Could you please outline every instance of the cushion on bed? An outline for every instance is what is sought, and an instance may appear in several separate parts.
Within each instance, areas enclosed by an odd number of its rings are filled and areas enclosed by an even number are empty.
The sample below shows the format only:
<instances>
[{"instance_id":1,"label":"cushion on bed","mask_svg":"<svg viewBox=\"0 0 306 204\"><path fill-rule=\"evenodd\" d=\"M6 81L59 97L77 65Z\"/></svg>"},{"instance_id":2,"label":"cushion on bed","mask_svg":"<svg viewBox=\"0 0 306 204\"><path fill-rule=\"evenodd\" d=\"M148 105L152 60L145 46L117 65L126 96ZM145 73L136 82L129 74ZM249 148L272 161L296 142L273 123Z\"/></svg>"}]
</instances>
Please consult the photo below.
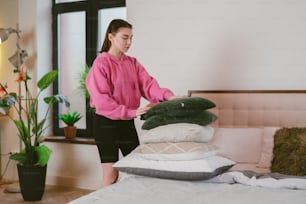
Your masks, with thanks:
<instances>
[{"instance_id":1,"label":"cushion on bed","mask_svg":"<svg viewBox=\"0 0 306 204\"><path fill-rule=\"evenodd\" d=\"M112 166L116 168L120 171L139 175L146 176L161 178L169 179L186 180L205 180L213 177L226 171L236 163L234 161L218 156L213 156L202 159L197 160L179 161L162 161L145 159L136 155L132 153L122 158Z\"/></svg>"},{"instance_id":2,"label":"cushion on bed","mask_svg":"<svg viewBox=\"0 0 306 204\"><path fill-rule=\"evenodd\" d=\"M197 124L185 123L176 123L174 124L170 124L156 127L152 129L148 130L144 130L143 134L140 135L140 139L141 143L149 143L170 142L206 142L210 141L213 136L214 132L213 128L209 126L202 126Z\"/></svg>"},{"instance_id":3,"label":"cushion on bed","mask_svg":"<svg viewBox=\"0 0 306 204\"><path fill-rule=\"evenodd\" d=\"M190 142L170 142L166 143L159 143L141 144L132 152L146 159L159 160L188 160L201 159L207 157L212 156L216 154L218 148L214 145L206 143Z\"/></svg>"},{"instance_id":4,"label":"cushion on bed","mask_svg":"<svg viewBox=\"0 0 306 204\"><path fill-rule=\"evenodd\" d=\"M169 124L182 123L189 123L203 125L203 126L208 125L214 122L217 118L215 114L210 112L206 110L204 110L193 115L183 116L176 116L178 117L173 116L155 115L150 117L146 120L145 121L142 126L142 129L148 130L156 127Z\"/></svg>"},{"instance_id":5,"label":"cushion on bed","mask_svg":"<svg viewBox=\"0 0 306 204\"><path fill-rule=\"evenodd\" d=\"M264 127L263 130L263 140L261 156L259 161L257 165L257 167L264 168L270 168L271 166L271 162L273 157L274 135L277 130L281 128L279 127Z\"/></svg>"},{"instance_id":6,"label":"cushion on bed","mask_svg":"<svg viewBox=\"0 0 306 204\"><path fill-rule=\"evenodd\" d=\"M258 163L261 155L261 148L263 137L263 128L217 128L213 137L210 143L216 145L219 149L217 153L228 158L238 163Z\"/></svg>"},{"instance_id":7,"label":"cushion on bed","mask_svg":"<svg viewBox=\"0 0 306 204\"><path fill-rule=\"evenodd\" d=\"M207 99L200 97L188 97L184 98L180 98L172 100L162 102L152 107L146 114L142 115L141 119L145 120L154 115L158 115L177 116L183 116L192 115L200 111L212 108L216 106L213 102Z\"/></svg>"},{"instance_id":8,"label":"cushion on bed","mask_svg":"<svg viewBox=\"0 0 306 204\"><path fill-rule=\"evenodd\" d=\"M293 175L300 176L306 175L306 128L282 128L275 133L274 138L273 158L272 162L271 171L289 175Z\"/></svg>"},{"instance_id":9,"label":"cushion on bed","mask_svg":"<svg viewBox=\"0 0 306 204\"><path fill-rule=\"evenodd\" d=\"M228 170L231 171L252 171L258 173L267 173L271 172L269 168L259 167L258 168L257 164L251 163L236 163L233 167Z\"/></svg>"}]
</instances>

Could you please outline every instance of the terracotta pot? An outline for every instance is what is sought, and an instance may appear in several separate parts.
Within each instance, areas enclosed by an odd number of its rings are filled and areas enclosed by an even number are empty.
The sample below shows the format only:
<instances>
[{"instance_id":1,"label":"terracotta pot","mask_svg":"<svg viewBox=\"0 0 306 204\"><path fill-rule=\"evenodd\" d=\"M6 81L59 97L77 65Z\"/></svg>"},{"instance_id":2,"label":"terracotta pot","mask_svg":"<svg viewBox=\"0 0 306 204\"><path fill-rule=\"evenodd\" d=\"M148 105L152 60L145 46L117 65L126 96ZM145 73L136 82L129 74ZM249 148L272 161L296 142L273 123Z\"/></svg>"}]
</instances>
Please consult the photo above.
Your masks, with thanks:
<instances>
[{"instance_id":1,"label":"terracotta pot","mask_svg":"<svg viewBox=\"0 0 306 204\"><path fill-rule=\"evenodd\" d=\"M72 139L76 137L76 134L77 130L75 126L67 126L65 127L64 128L64 133L67 139Z\"/></svg>"}]
</instances>

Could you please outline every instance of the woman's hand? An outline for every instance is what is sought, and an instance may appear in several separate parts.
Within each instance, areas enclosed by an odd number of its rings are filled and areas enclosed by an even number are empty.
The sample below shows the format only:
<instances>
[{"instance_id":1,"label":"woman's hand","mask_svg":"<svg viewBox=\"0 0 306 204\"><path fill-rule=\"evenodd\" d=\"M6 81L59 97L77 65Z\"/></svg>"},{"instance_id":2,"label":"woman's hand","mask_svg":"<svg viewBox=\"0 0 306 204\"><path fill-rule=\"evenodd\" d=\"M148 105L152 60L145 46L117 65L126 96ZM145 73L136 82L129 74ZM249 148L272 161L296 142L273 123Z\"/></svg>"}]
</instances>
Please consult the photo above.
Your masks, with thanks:
<instances>
[{"instance_id":1,"label":"woman's hand","mask_svg":"<svg viewBox=\"0 0 306 204\"><path fill-rule=\"evenodd\" d=\"M149 106L144 106L146 107L141 107L136 110L136 117L140 116L146 113L151 107Z\"/></svg>"},{"instance_id":2,"label":"woman's hand","mask_svg":"<svg viewBox=\"0 0 306 204\"><path fill-rule=\"evenodd\" d=\"M171 96L168 100L170 100L182 98L186 98L188 96L183 95L185 96L180 96L175 95Z\"/></svg>"}]
</instances>

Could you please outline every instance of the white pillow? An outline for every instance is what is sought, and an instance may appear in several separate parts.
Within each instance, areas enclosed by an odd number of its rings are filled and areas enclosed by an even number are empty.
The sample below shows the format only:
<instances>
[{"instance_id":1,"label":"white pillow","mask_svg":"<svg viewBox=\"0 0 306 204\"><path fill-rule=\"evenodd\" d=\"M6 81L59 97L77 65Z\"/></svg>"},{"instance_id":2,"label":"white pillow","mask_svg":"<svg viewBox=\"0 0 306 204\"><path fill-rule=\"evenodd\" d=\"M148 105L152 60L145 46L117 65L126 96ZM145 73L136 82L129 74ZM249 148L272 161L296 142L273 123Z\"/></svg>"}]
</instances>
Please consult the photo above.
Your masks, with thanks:
<instances>
[{"instance_id":1,"label":"white pillow","mask_svg":"<svg viewBox=\"0 0 306 204\"><path fill-rule=\"evenodd\" d=\"M150 143L171 142L207 142L212 138L214 133L214 129L212 127L208 126L202 126L197 124L185 123L175 123L177 124L172 124L164 125L145 131L140 137L141 144L142 143Z\"/></svg>"},{"instance_id":2,"label":"white pillow","mask_svg":"<svg viewBox=\"0 0 306 204\"><path fill-rule=\"evenodd\" d=\"M221 155L233 160L238 163L258 163L261 155L261 151L262 147L261 147L263 139L263 128L218 128L213 138L210 143L215 145L219 148L218 153Z\"/></svg>"},{"instance_id":3,"label":"white pillow","mask_svg":"<svg viewBox=\"0 0 306 204\"><path fill-rule=\"evenodd\" d=\"M264 127L263 132L264 130L263 136L263 140L261 156L259 161L257 165L257 167L265 168L269 168L271 167L271 163L273 156L274 139L274 135L276 131L280 129L280 127Z\"/></svg>"},{"instance_id":4,"label":"white pillow","mask_svg":"<svg viewBox=\"0 0 306 204\"><path fill-rule=\"evenodd\" d=\"M211 178L224 172L231 168L235 163L234 161L218 156L213 156L202 159L197 160L179 161L166 161L150 160L140 157L133 153L130 154L122 158L112 166L120 171L145 176L170 179L187 180L203 180Z\"/></svg>"},{"instance_id":5,"label":"white pillow","mask_svg":"<svg viewBox=\"0 0 306 204\"><path fill-rule=\"evenodd\" d=\"M171 142L167 143L155 143L141 144L132 152L142 157L147 159L160 160L188 160L201 159L207 157L212 156L216 154L218 148L214 145L206 143L190 142Z\"/></svg>"}]
</instances>

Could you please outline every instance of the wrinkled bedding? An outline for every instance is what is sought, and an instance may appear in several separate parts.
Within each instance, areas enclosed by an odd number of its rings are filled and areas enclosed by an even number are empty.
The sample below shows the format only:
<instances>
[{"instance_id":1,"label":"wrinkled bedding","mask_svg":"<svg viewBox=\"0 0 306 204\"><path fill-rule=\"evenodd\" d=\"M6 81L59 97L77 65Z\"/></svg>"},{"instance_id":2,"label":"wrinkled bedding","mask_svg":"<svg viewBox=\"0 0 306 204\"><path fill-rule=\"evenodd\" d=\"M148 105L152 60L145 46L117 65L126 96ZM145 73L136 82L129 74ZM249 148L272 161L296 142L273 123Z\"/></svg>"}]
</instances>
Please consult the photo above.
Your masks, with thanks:
<instances>
[{"instance_id":1,"label":"wrinkled bedding","mask_svg":"<svg viewBox=\"0 0 306 204\"><path fill-rule=\"evenodd\" d=\"M231 171L224 173L213 178L205 182L216 183L225 183L232 184L237 183L252 186L254 186L272 188L277 188L298 189L302 189L306 190L306 176L292 176L276 173L257 173L253 171Z\"/></svg>"},{"instance_id":2,"label":"wrinkled bedding","mask_svg":"<svg viewBox=\"0 0 306 204\"><path fill-rule=\"evenodd\" d=\"M127 174L123 174L119 182L106 188L98 190L73 201L69 204L92 204L96 203L117 204L127 203L138 204L154 204L158 203L163 204L178 204L182 203L201 204L205 203L214 204L224 203L229 204L286 204L290 203L299 204L305 203L306 197L306 177L296 177L277 174L265 173L260 174L249 171L230 171L206 181L184 181L161 179Z\"/></svg>"}]
</instances>

